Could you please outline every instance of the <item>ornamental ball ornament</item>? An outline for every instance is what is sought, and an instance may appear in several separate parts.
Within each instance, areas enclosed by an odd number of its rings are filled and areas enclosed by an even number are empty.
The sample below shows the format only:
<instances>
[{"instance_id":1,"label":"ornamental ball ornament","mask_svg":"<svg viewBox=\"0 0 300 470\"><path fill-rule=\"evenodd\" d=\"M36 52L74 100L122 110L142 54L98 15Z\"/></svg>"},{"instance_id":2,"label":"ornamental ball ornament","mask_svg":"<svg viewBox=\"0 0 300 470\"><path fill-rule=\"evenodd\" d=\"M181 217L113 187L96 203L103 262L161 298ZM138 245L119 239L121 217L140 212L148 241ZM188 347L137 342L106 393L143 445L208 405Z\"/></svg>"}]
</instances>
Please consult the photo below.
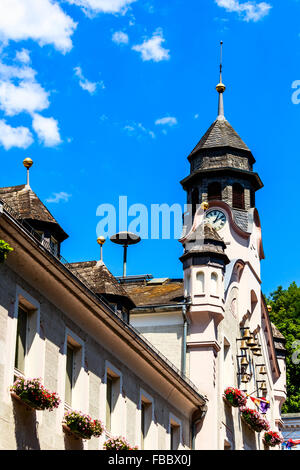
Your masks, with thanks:
<instances>
[{"instance_id":1,"label":"ornamental ball ornament","mask_svg":"<svg viewBox=\"0 0 300 470\"><path fill-rule=\"evenodd\" d=\"M102 244L103 246L106 240L105 237L101 236L100 235L97 239L97 243L102 246Z\"/></svg>"},{"instance_id":2,"label":"ornamental ball ornament","mask_svg":"<svg viewBox=\"0 0 300 470\"><path fill-rule=\"evenodd\" d=\"M201 205L202 210L207 211L209 207L209 203L207 202L203 202Z\"/></svg>"},{"instance_id":3,"label":"ornamental ball ornament","mask_svg":"<svg viewBox=\"0 0 300 470\"><path fill-rule=\"evenodd\" d=\"M28 157L29 158L25 158L23 161L23 164L25 168L30 169L33 164L33 160L32 159Z\"/></svg>"}]
</instances>

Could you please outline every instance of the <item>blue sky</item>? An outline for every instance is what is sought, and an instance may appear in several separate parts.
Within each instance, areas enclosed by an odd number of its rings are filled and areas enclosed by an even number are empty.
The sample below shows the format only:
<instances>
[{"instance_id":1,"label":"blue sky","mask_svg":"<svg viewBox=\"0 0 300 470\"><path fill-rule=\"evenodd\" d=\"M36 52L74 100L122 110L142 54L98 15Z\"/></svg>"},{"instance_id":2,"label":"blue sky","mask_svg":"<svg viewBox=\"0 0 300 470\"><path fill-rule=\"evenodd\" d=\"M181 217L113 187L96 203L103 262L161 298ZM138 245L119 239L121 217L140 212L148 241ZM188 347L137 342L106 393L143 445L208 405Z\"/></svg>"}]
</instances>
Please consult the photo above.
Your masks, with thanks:
<instances>
[{"instance_id":1,"label":"blue sky","mask_svg":"<svg viewBox=\"0 0 300 470\"><path fill-rule=\"evenodd\" d=\"M0 0L0 153L2 160L0 186L23 184L26 177L21 161L28 155L34 160L31 176L31 186L71 237L63 244L63 255L70 261L97 259L100 252L96 243L97 207L104 203L117 204L119 195L128 195L128 204L185 203L185 194L179 183L189 172L187 156L217 116L217 94L215 89L218 79L219 41L224 40L225 116L251 149L257 161L256 168L266 186L257 194L257 206L261 217L266 258L262 267L263 289L267 294L280 284L286 287L295 279L300 284L298 235L300 228L299 201L299 138L300 106L292 103L292 84L300 78L299 62L300 50L300 2L294 0L258 2L226 0ZM157 277L181 277L181 245L175 240L144 240L129 251L128 274L152 274ZM115 275L120 275L122 268L122 249L107 241L104 247L104 261Z\"/></svg>"}]
</instances>

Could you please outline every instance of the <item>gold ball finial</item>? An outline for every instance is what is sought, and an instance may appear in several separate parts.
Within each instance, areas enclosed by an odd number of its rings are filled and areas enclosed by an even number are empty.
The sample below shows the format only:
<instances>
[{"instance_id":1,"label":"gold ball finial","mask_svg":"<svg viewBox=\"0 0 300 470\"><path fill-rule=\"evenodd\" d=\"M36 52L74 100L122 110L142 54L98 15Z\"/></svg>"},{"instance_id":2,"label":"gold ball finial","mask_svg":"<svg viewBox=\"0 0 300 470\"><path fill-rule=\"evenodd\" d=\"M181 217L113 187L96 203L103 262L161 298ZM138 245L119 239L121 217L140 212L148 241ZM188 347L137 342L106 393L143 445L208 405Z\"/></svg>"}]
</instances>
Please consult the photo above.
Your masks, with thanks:
<instances>
[{"instance_id":1,"label":"gold ball finial","mask_svg":"<svg viewBox=\"0 0 300 470\"><path fill-rule=\"evenodd\" d=\"M23 161L23 164L25 168L30 169L33 164L33 160L32 159L28 157L29 158L25 158Z\"/></svg>"},{"instance_id":2,"label":"gold ball finial","mask_svg":"<svg viewBox=\"0 0 300 470\"><path fill-rule=\"evenodd\" d=\"M97 243L102 246L103 246L106 240L105 237L101 236L97 238Z\"/></svg>"},{"instance_id":3,"label":"gold ball finial","mask_svg":"<svg viewBox=\"0 0 300 470\"><path fill-rule=\"evenodd\" d=\"M201 205L202 210L207 211L209 208L209 203L207 202L203 202Z\"/></svg>"},{"instance_id":4,"label":"gold ball finial","mask_svg":"<svg viewBox=\"0 0 300 470\"><path fill-rule=\"evenodd\" d=\"M219 92L217 93L224 93L226 89L226 86L222 83L221 82L216 86L216 90Z\"/></svg>"},{"instance_id":5,"label":"gold ball finial","mask_svg":"<svg viewBox=\"0 0 300 470\"><path fill-rule=\"evenodd\" d=\"M269 305L267 307L268 312L271 313L272 311L272 307L273 306Z\"/></svg>"}]
</instances>

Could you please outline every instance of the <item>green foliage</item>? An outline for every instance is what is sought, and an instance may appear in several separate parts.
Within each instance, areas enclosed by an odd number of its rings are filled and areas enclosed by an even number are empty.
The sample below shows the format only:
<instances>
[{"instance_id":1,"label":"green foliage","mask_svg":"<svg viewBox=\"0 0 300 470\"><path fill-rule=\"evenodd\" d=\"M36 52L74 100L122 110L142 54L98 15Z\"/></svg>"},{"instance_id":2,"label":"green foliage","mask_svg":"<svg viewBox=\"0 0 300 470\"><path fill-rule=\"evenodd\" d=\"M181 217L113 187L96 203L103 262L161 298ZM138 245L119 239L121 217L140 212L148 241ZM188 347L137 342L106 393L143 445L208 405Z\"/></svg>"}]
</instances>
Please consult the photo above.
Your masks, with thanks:
<instances>
[{"instance_id":1,"label":"green foliage","mask_svg":"<svg viewBox=\"0 0 300 470\"><path fill-rule=\"evenodd\" d=\"M275 292L271 293L270 297L266 302L271 305L273 310L270 314L270 319L276 326L286 339L286 343L287 355L286 359L287 365L287 392L288 398L282 409L283 413L300 413L300 362L297 364L300 358L300 288L294 281L286 291L280 286Z\"/></svg>"},{"instance_id":2,"label":"green foliage","mask_svg":"<svg viewBox=\"0 0 300 470\"><path fill-rule=\"evenodd\" d=\"M0 240L0 262L4 262L6 259L9 252L13 251L13 248L7 243L3 240Z\"/></svg>"}]
</instances>

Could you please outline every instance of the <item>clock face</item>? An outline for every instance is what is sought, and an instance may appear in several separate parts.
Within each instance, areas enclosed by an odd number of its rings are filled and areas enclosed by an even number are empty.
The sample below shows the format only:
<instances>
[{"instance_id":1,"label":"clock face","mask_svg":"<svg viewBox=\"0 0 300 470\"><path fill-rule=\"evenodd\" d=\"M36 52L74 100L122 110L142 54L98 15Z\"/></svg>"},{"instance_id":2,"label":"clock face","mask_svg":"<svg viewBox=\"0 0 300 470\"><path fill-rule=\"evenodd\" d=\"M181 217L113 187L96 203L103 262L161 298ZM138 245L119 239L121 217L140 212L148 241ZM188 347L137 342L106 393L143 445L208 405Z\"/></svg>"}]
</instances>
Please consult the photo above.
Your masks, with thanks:
<instances>
[{"instance_id":1,"label":"clock face","mask_svg":"<svg viewBox=\"0 0 300 470\"><path fill-rule=\"evenodd\" d=\"M206 221L210 223L210 224L214 229L218 231L222 229L224 226L226 222L226 218L225 214L222 211L215 209L213 210L212 210L206 214Z\"/></svg>"}]
</instances>

